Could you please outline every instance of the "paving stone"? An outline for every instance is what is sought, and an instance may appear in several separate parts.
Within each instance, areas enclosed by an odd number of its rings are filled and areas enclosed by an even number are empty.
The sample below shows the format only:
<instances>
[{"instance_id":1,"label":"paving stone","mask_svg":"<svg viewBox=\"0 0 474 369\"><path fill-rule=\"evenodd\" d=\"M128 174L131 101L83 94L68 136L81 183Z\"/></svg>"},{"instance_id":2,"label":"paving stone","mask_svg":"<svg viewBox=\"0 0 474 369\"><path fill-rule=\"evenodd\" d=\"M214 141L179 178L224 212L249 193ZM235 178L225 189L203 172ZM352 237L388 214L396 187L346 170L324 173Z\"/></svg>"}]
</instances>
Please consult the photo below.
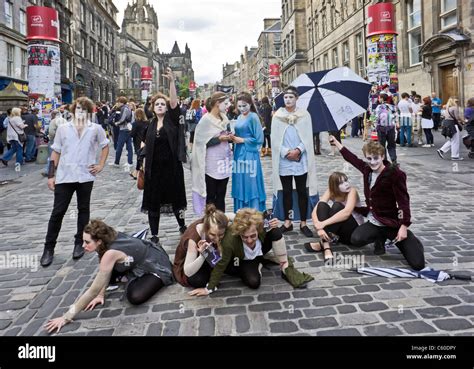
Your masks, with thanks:
<instances>
[{"instance_id":1,"label":"paving stone","mask_svg":"<svg viewBox=\"0 0 474 369\"><path fill-rule=\"evenodd\" d=\"M194 315L193 311L188 310L181 313L182 312L163 313L161 317L162 320L179 320L191 317Z\"/></svg>"},{"instance_id":2,"label":"paving stone","mask_svg":"<svg viewBox=\"0 0 474 369\"><path fill-rule=\"evenodd\" d=\"M232 307L228 307L216 308L214 311L216 315L226 315L241 314L245 314L246 312L246 307L244 306L234 306Z\"/></svg>"},{"instance_id":3,"label":"paving stone","mask_svg":"<svg viewBox=\"0 0 474 369\"><path fill-rule=\"evenodd\" d=\"M250 330L250 323L248 317L245 315L239 315L241 316L237 316L235 321L236 329L237 333L244 333ZM268 313L271 314L277 314L275 313Z\"/></svg>"},{"instance_id":4,"label":"paving stone","mask_svg":"<svg viewBox=\"0 0 474 369\"><path fill-rule=\"evenodd\" d=\"M334 288L330 289L330 291L331 295L335 296L346 295L351 295L355 293L355 290L351 288L345 287L342 287L338 288Z\"/></svg>"},{"instance_id":5,"label":"paving stone","mask_svg":"<svg viewBox=\"0 0 474 369\"><path fill-rule=\"evenodd\" d=\"M0 305L0 311L15 310L20 310L26 307L29 303L29 301L15 301L13 302L8 302Z\"/></svg>"},{"instance_id":6,"label":"paving stone","mask_svg":"<svg viewBox=\"0 0 474 369\"><path fill-rule=\"evenodd\" d=\"M292 293L294 298L297 299L307 298L316 297L324 297L328 295L328 291L321 289L316 289L316 290L296 291Z\"/></svg>"},{"instance_id":7,"label":"paving stone","mask_svg":"<svg viewBox=\"0 0 474 369\"><path fill-rule=\"evenodd\" d=\"M347 314L352 313L357 311L357 309L352 305L340 305L336 307L339 313L342 314Z\"/></svg>"},{"instance_id":8,"label":"paving stone","mask_svg":"<svg viewBox=\"0 0 474 369\"><path fill-rule=\"evenodd\" d=\"M163 324L161 323L153 323L149 325L149 326L146 333L146 336L161 336L163 327Z\"/></svg>"},{"instance_id":9,"label":"paving stone","mask_svg":"<svg viewBox=\"0 0 474 369\"><path fill-rule=\"evenodd\" d=\"M12 321L10 320L0 320L0 330L4 330L5 329L12 324Z\"/></svg>"},{"instance_id":10,"label":"paving stone","mask_svg":"<svg viewBox=\"0 0 474 369\"><path fill-rule=\"evenodd\" d=\"M124 314L125 316L136 315L146 314L148 312L149 308L149 307L144 305L140 305L138 306L133 306L125 309Z\"/></svg>"},{"instance_id":11,"label":"paving stone","mask_svg":"<svg viewBox=\"0 0 474 369\"><path fill-rule=\"evenodd\" d=\"M46 301L50 298L51 294L51 291L44 291L36 296L33 300L29 306L29 308L34 309L40 308L44 303Z\"/></svg>"},{"instance_id":12,"label":"paving stone","mask_svg":"<svg viewBox=\"0 0 474 369\"><path fill-rule=\"evenodd\" d=\"M413 288L407 283L401 282L398 283L393 283L385 284L381 284L380 287L385 290L405 290Z\"/></svg>"},{"instance_id":13,"label":"paving stone","mask_svg":"<svg viewBox=\"0 0 474 369\"><path fill-rule=\"evenodd\" d=\"M157 312L168 311L173 310L171 311L176 311L180 309L180 305L182 304L174 303L170 303L166 304L162 304L154 305L152 309L152 312Z\"/></svg>"},{"instance_id":14,"label":"paving stone","mask_svg":"<svg viewBox=\"0 0 474 369\"><path fill-rule=\"evenodd\" d=\"M305 308L310 306L310 305L309 301L305 300L289 300L291 301L286 301L283 303L283 307L286 309L292 309Z\"/></svg>"},{"instance_id":15,"label":"paving stone","mask_svg":"<svg viewBox=\"0 0 474 369\"><path fill-rule=\"evenodd\" d=\"M219 316L215 318L216 322L215 324L216 328L217 335L222 336L228 336L232 334L233 324L233 320L228 318L228 317L223 316Z\"/></svg>"},{"instance_id":16,"label":"paving stone","mask_svg":"<svg viewBox=\"0 0 474 369\"><path fill-rule=\"evenodd\" d=\"M306 318L311 318L319 316L333 316L337 314L336 310L332 307L324 307L326 308L312 309L304 309L303 312Z\"/></svg>"},{"instance_id":17,"label":"paving stone","mask_svg":"<svg viewBox=\"0 0 474 369\"><path fill-rule=\"evenodd\" d=\"M451 319L447 319L433 320L433 324L437 326L440 329L447 331L463 330L472 329L473 325L468 320L464 319L449 318Z\"/></svg>"},{"instance_id":18,"label":"paving stone","mask_svg":"<svg viewBox=\"0 0 474 369\"><path fill-rule=\"evenodd\" d=\"M253 312L257 312L275 310L279 310L281 309L281 305L278 303L263 303L261 304L257 304L249 305L249 311Z\"/></svg>"},{"instance_id":19,"label":"paving stone","mask_svg":"<svg viewBox=\"0 0 474 369\"><path fill-rule=\"evenodd\" d=\"M316 306L321 306L336 305L341 303L341 301L339 298L335 297L330 297L332 298L317 298L313 299L313 305Z\"/></svg>"},{"instance_id":20,"label":"paving stone","mask_svg":"<svg viewBox=\"0 0 474 369\"><path fill-rule=\"evenodd\" d=\"M442 296L444 297L439 297L425 298L424 300L429 304L433 306L443 306L456 305L461 303L461 301L451 296Z\"/></svg>"},{"instance_id":21,"label":"paving stone","mask_svg":"<svg viewBox=\"0 0 474 369\"><path fill-rule=\"evenodd\" d=\"M363 328L364 334L370 336L393 336L402 335L402 333L399 328L391 324L387 325L381 324L383 325L376 325L368 326Z\"/></svg>"},{"instance_id":22,"label":"paving stone","mask_svg":"<svg viewBox=\"0 0 474 369\"><path fill-rule=\"evenodd\" d=\"M87 333L87 336L102 337L108 337L113 336L115 330L113 329L106 329L102 330L94 330L92 331Z\"/></svg>"},{"instance_id":23,"label":"paving stone","mask_svg":"<svg viewBox=\"0 0 474 369\"><path fill-rule=\"evenodd\" d=\"M204 308L196 311L196 316L199 317L203 316L207 316L211 315L212 311L212 309L210 308Z\"/></svg>"},{"instance_id":24,"label":"paving stone","mask_svg":"<svg viewBox=\"0 0 474 369\"><path fill-rule=\"evenodd\" d=\"M18 336L19 332L21 331L21 327L17 327L13 328L5 332L4 336Z\"/></svg>"},{"instance_id":25,"label":"paving stone","mask_svg":"<svg viewBox=\"0 0 474 369\"><path fill-rule=\"evenodd\" d=\"M432 333L436 332L436 329L430 325L425 322L421 321L414 321L410 322L402 323L401 325L405 330L408 334L415 334Z\"/></svg>"},{"instance_id":26,"label":"paving stone","mask_svg":"<svg viewBox=\"0 0 474 369\"><path fill-rule=\"evenodd\" d=\"M107 309L108 310L102 310L100 314L101 318L109 318L116 317L122 314L123 313L123 309L115 309L111 310Z\"/></svg>"},{"instance_id":27,"label":"paving stone","mask_svg":"<svg viewBox=\"0 0 474 369\"><path fill-rule=\"evenodd\" d=\"M23 329L19 335L22 336L32 336L36 334L42 327L45 323L45 320L39 319L41 320L35 320L31 322ZM62 329L66 327L66 326L61 329L62 332Z\"/></svg>"},{"instance_id":28,"label":"paving stone","mask_svg":"<svg viewBox=\"0 0 474 369\"><path fill-rule=\"evenodd\" d=\"M357 329L353 328L344 328L346 329L326 330L318 331L316 336L361 336L361 334Z\"/></svg>"},{"instance_id":29,"label":"paving stone","mask_svg":"<svg viewBox=\"0 0 474 369\"><path fill-rule=\"evenodd\" d=\"M373 300L371 296L367 294L356 294L358 295L343 296L342 299L347 303L355 303L372 301Z\"/></svg>"},{"instance_id":30,"label":"paving stone","mask_svg":"<svg viewBox=\"0 0 474 369\"><path fill-rule=\"evenodd\" d=\"M333 283L337 286L351 286L360 285L361 283L362 282L358 279L345 279L341 280L337 280Z\"/></svg>"},{"instance_id":31,"label":"paving stone","mask_svg":"<svg viewBox=\"0 0 474 369\"><path fill-rule=\"evenodd\" d=\"M386 304L379 302L372 302L374 303L360 304L359 303L359 307L362 311L367 312L372 312L386 310L388 309L388 306Z\"/></svg>"},{"instance_id":32,"label":"paving stone","mask_svg":"<svg viewBox=\"0 0 474 369\"><path fill-rule=\"evenodd\" d=\"M353 314L340 315L342 316L338 317L339 321L340 321L342 326L366 325L370 324L379 323L379 320L375 314L357 313L351 313Z\"/></svg>"},{"instance_id":33,"label":"paving stone","mask_svg":"<svg viewBox=\"0 0 474 369\"><path fill-rule=\"evenodd\" d=\"M234 297L226 299L226 303L229 305L234 304L242 304L246 305L251 303L254 301L254 297L250 296L244 296L240 297Z\"/></svg>"},{"instance_id":34,"label":"paving stone","mask_svg":"<svg viewBox=\"0 0 474 369\"><path fill-rule=\"evenodd\" d=\"M331 317L326 317L324 318L302 319L301 318L298 322L300 327L305 330L310 330L326 328L338 326L338 324L335 318Z\"/></svg>"},{"instance_id":35,"label":"paving stone","mask_svg":"<svg viewBox=\"0 0 474 369\"><path fill-rule=\"evenodd\" d=\"M35 310L27 310L16 320L14 325L23 325L29 322L35 315L37 311Z\"/></svg>"},{"instance_id":36,"label":"paving stone","mask_svg":"<svg viewBox=\"0 0 474 369\"><path fill-rule=\"evenodd\" d=\"M269 319L274 320L290 320L299 318L303 317L301 311L297 310L286 310L288 311L276 312L269 312L268 315Z\"/></svg>"},{"instance_id":37,"label":"paving stone","mask_svg":"<svg viewBox=\"0 0 474 369\"><path fill-rule=\"evenodd\" d=\"M259 296L257 298L259 302L279 301L286 300L290 298L290 294L288 293L275 293L271 294L263 294Z\"/></svg>"},{"instance_id":38,"label":"paving stone","mask_svg":"<svg viewBox=\"0 0 474 369\"><path fill-rule=\"evenodd\" d=\"M273 334L282 333L291 333L296 332L298 331L298 327L294 322L288 321L286 322L281 322L271 323L269 324L271 333Z\"/></svg>"},{"instance_id":39,"label":"paving stone","mask_svg":"<svg viewBox=\"0 0 474 369\"><path fill-rule=\"evenodd\" d=\"M396 322L406 320L413 320L417 319L416 316L410 311L404 310L401 312L395 311L391 311L380 313L380 317L386 322Z\"/></svg>"},{"instance_id":40,"label":"paving stone","mask_svg":"<svg viewBox=\"0 0 474 369\"><path fill-rule=\"evenodd\" d=\"M42 306L38 311L36 318L41 318L50 317L51 314L56 308L59 304L61 300L61 297L57 296L53 297L50 297Z\"/></svg>"},{"instance_id":41,"label":"paving stone","mask_svg":"<svg viewBox=\"0 0 474 369\"><path fill-rule=\"evenodd\" d=\"M63 277L55 277L55 278L51 280L52 281L48 283L47 289L49 290L53 290L57 288L61 283L63 281Z\"/></svg>"},{"instance_id":42,"label":"paving stone","mask_svg":"<svg viewBox=\"0 0 474 369\"><path fill-rule=\"evenodd\" d=\"M451 312L452 312L457 315L466 316L474 316L474 305L463 305L465 306L460 306L452 308L450 308Z\"/></svg>"}]
</instances>

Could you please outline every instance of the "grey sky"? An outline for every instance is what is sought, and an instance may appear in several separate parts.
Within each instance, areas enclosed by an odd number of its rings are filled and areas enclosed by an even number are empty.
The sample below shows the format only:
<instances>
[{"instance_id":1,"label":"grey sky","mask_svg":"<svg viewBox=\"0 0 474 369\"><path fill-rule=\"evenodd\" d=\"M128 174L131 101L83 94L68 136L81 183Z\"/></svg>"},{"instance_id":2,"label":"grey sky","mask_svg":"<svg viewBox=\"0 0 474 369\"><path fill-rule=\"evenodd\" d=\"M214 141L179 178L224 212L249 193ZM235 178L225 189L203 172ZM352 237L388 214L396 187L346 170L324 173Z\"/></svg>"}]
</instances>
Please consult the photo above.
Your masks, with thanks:
<instances>
[{"instance_id":1,"label":"grey sky","mask_svg":"<svg viewBox=\"0 0 474 369\"><path fill-rule=\"evenodd\" d=\"M200 84L217 81L222 78L222 65L227 62L232 63L238 60L245 46L256 46L259 35L263 28L263 18L279 18L281 14L281 0L201 0L197 1L183 0L149 0L157 13L159 22L158 45L161 52L167 53L171 51L174 41L177 41L182 52L187 42L192 52L193 65L196 81ZM122 22L124 9L129 1L125 0L113 0L120 12L117 19L120 27Z\"/></svg>"}]
</instances>

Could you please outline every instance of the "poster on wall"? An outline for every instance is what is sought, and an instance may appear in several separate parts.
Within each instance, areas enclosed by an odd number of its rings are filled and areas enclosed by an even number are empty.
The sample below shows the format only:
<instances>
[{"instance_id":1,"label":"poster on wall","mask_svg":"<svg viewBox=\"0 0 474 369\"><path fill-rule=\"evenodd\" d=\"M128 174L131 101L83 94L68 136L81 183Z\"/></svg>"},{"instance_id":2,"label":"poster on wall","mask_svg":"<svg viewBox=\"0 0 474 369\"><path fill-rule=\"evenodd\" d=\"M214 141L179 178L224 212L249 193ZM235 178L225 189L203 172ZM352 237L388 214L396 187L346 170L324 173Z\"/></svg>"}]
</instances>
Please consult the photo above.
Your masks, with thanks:
<instances>
[{"instance_id":1,"label":"poster on wall","mask_svg":"<svg viewBox=\"0 0 474 369\"><path fill-rule=\"evenodd\" d=\"M55 85L60 84L60 52L59 47L55 45L34 44L28 46L28 70L29 92L31 94L38 94L43 95L48 99L52 99L56 97L56 90Z\"/></svg>"},{"instance_id":2,"label":"poster on wall","mask_svg":"<svg viewBox=\"0 0 474 369\"><path fill-rule=\"evenodd\" d=\"M380 34L369 37L367 51L368 59L367 74L369 82L374 83L380 86L387 84L389 85L392 92L398 91L398 73L397 52L396 35L390 34Z\"/></svg>"}]
</instances>

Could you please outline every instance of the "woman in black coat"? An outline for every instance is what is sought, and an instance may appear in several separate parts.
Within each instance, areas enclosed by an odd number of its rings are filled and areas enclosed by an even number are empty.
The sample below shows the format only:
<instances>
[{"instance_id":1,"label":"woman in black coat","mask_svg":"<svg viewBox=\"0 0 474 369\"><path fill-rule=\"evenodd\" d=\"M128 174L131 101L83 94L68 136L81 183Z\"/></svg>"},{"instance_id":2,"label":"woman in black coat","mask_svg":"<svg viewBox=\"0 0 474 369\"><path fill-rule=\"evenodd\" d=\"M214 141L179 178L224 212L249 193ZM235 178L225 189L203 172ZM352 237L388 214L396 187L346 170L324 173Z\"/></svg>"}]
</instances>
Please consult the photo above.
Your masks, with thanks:
<instances>
[{"instance_id":1,"label":"woman in black coat","mask_svg":"<svg viewBox=\"0 0 474 369\"><path fill-rule=\"evenodd\" d=\"M154 117L146 128L145 137L145 182L142 206L142 211L148 214L149 223L153 242L158 243L159 222L161 213L174 213L182 234L186 230L184 213L187 205L184 180L184 175L182 163L186 161L186 151L184 133L184 126L180 121L180 109L177 96L174 72L169 68L164 76L170 81L170 98L160 93L156 94L151 101Z\"/></svg>"}]
</instances>

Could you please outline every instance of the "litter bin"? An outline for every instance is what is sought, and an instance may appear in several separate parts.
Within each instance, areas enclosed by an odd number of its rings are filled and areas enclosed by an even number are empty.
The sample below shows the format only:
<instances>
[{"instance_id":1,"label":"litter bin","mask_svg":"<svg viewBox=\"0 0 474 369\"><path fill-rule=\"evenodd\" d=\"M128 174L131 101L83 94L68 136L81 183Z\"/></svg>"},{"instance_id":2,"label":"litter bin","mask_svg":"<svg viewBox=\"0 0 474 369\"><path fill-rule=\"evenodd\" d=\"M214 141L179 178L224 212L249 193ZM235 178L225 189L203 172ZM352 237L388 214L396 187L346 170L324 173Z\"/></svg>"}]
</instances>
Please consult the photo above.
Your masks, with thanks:
<instances>
[{"instance_id":1,"label":"litter bin","mask_svg":"<svg viewBox=\"0 0 474 369\"><path fill-rule=\"evenodd\" d=\"M47 164L48 160L49 153L48 149L48 145L42 145L38 146L38 152L36 162L36 164Z\"/></svg>"}]
</instances>

